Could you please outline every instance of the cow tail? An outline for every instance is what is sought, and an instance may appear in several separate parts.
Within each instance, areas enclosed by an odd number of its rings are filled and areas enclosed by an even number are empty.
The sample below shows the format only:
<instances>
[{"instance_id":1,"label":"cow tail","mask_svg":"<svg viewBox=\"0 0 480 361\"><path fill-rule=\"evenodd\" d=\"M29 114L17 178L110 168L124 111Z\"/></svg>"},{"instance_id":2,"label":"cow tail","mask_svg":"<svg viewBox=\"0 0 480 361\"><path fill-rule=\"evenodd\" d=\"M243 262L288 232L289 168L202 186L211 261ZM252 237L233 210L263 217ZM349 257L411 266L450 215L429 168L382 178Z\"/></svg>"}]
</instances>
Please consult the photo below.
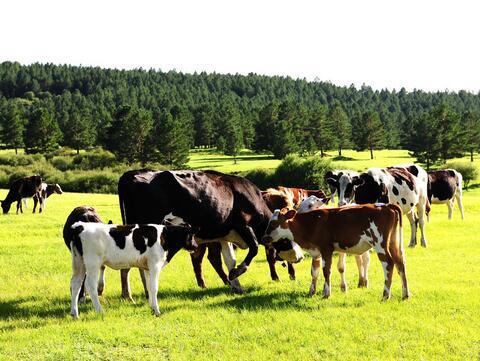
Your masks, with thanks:
<instances>
[{"instance_id":1,"label":"cow tail","mask_svg":"<svg viewBox=\"0 0 480 361\"><path fill-rule=\"evenodd\" d=\"M393 204L389 204L389 207L395 212L396 216L395 224L398 229L398 241L401 252L403 256L404 249L403 244L403 227L402 212L401 208L397 205Z\"/></svg>"},{"instance_id":2,"label":"cow tail","mask_svg":"<svg viewBox=\"0 0 480 361\"><path fill-rule=\"evenodd\" d=\"M429 214L431 210L431 205L430 201L427 196L425 208L425 212L427 220L428 223L429 221Z\"/></svg>"},{"instance_id":3,"label":"cow tail","mask_svg":"<svg viewBox=\"0 0 480 361\"><path fill-rule=\"evenodd\" d=\"M84 229L83 222L79 221L80 222L76 222L71 226L72 232L73 230L70 245L70 249L72 253L72 256L74 259L76 252L74 252L74 247L77 250L81 258L83 255L83 249L81 240L79 235Z\"/></svg>"},{"instance_id":4,"label":"cow tail","mask_svg":"<svg viewBox=\"0 0 480 361\"><path fill-rule=\"evenodd\" d=\"M121 214L122 222L125 226L126 222L126 216L124 200L122 194L123 193L121 188L120 187L120 183L118 189L119 202Z\"/></svg>"}]
</instances>

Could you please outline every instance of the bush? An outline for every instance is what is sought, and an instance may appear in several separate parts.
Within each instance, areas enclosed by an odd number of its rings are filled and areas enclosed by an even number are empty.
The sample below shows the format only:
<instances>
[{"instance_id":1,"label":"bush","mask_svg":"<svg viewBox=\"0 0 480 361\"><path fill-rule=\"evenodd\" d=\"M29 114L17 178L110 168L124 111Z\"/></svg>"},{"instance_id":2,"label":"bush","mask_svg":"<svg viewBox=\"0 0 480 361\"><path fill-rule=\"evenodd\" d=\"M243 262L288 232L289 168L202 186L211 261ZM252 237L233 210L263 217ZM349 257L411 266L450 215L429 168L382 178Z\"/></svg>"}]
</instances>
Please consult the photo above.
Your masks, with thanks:
<instances>
[{"instance_id":1,"label":"bush","mask_svg":"<svg viewBox=\"0 0 480 361\"><path fill-rule=\"evenodd\" d=\"M53 157L50 161L51 164L56 168L62 171L67 171L65 170L73 169L73 159L68 157L63 156L59 156L57 157Z\"/></svg>"},{"instance_id":2,"label":"bush","mask_svg":"<svg viewBox=\"0 0 480 361\"><path fill-rule=\"evenodd\" d=\"M15 155L11 154L9 155L0 155L0 165L6 165L15 167L20 166L25 166L32 165L39 162L45 161L45 157L40 154L29 155L21 154Z\"/></svg>"},{"instance_id":3,"label":"bush","mask_svg":"<svg viewBox=\"0 0 480 361\"><path fill-rule=\"evenodd\" d=\"M479 173L477 168L474 164L470 163L460 162L450 162L446 164L446 168L450 168L454 169L462 174L464 186L464 189L467 189L470 183L478 178Z\"/></svg>"},{"instance_id":4,"label":"bush","mask_svg":"<svg viewBox=\"0 0 480 361\"><path fill-rule=\"evenodd\" d=\"M318 156L302 157L295 155L288 155L281 163L276 170L274 177L277 184L289 187L295 187L309 189L318 189L325 188L324 175L327 171L332 170L329 160L324 159Z\"/></svg>"},{"instance_id":5,"label":"bush","mask_svg":"<svg viewBox=\"0 0 480 361\"><path fill-rule=\"evenodd\" d=\"M93 151L77 155L73 159L73 163L75 167L83 170L102 169L112 166L116 161L116 159L113 153L101 149L97 149Z\"/></svg>"},{"instance_id":6,"label":"bush","mask_svg":"<svg viewBox=\"0 0 480 361\"><path fill-rule=\"evenodd\" d=\"M258 187L263 190L266 190L267 188L274 187L277 185L275 181L275 175L273 170L261 169L254 169L254 170L243 172L240 175L246 178L252 182Z\"/></svg>"}]
</instances>

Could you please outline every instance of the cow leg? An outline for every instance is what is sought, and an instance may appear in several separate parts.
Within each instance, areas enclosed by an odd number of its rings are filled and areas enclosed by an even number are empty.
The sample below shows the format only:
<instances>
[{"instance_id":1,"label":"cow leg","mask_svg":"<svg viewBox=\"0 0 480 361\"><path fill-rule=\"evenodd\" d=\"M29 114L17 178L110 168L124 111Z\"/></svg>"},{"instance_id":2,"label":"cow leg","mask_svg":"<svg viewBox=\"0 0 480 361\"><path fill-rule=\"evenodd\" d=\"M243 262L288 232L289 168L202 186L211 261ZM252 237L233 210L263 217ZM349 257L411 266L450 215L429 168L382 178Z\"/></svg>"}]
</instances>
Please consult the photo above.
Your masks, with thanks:
<instances>
[{"instance_id":1,"label":"cow leg","mask_svg":"<svg viewBox=\"0 0 480 361\"><path fill-rule=\"evenodd\" d=\"M408 219L410 223L411 229L411 239L409 244L408 247L415 247L417 242L416 241L416 225L415 216L413 211L410 212L406 214Z\"/></svg>"},{"instance_id":2,"label":"cow leg","mask_svg":"<svg viewBox=\"0 0 480 361\"><path fill-rule=\"evenodd\" d=\"M331 273L332 259L333 250L322 250L321 254L324 279L325 281L323 291L323 296L324 298L328 298L330 296L331 292L330 277Z\"/></svg>"},{"instance_id":3,"label":"cow leg","mask_svg":"<svg viewBox=\"0 0 480 361\"><path fill-rule=\"evenodd\" d=\"M448 219L450 220L452 219L454 203L452 202L455 200L451 199L447 202L448 212Z\"/></svg>"},{"instance_id":4,"label":"cow leg","mask_svg":"<svg viewBox=\"0 0 480 361\"><path fill-rule=\"evenodd\" d=\"M162 267L158 265L152 265L148 268L150 268L149 273L149 293L150 305L156 317L160 316L160 311L159 309L157 296L158 292L158 287L159 275Z\"/></svg>"},{"instance_id":5,"label":"cow leg","mask_svg":"<svg viewBox=\"0 0 480 361\"><path fill-rule=\"evenodd\" d=\"M78 297L78 303L85 303L86 301L85 284L85 275L82 281L81 288Z\"/></svg>"},{"instance_id":6,"label":"cow leg","mask_svg":"<svg viewBox=\"0 0 480 361\"><path fill-rule=\"evenodd\" d=\"M347 284L345 275L346 267L346 254L342 252L338 252L338 261L337 265L338 273L339 271L341 277L341 281L340 285L341 291L346 292L347 290Z\"/></svg>"},{"instance_id":7,"label":"cow leg","mask_svg":"<svg viewBox=\"0 0 480 361\"><path fill-rule=\"evenodd\" d=\"M427 200L426 199L422 201L422 199L421 198L418 204L417 203L417 208L419 221L419 225L421 233L421 246L423 247L427 247L427 241L425 235L425 224L426 204Z\"/></svg>"},{"instance_id":8,"label":"cow leg","mask_svg":"<svg viewBox=\"0 0 480 361\"><path fill-rule=\"evenodd\" d=\"M462 191L461 189L457 189L456 195L455 195L459 209L461 213L461 217L463 221L464 218L464 210L462 200Z\"/></svg>"},{"instance_id":9,"label":"cow leg","mask_svg":"<svg viewBox=\"0 0 480 361\"><path fill-rule=\"evenodd\" d=\"M203 258L205 254L207 246L206 244L199 244L197 250L193 253L190 254L192 264L197 282L197 285L201 288L206 288L206 285L203 277L202 268L202 264Z\"/></svg>"},{"instance_id":10,"label":"cow leg","mask_svg":"<svg viewBox=\"0 0 480 361\"><path fill-rule=\"evenodd\" d=\"M258 252L258 243L255 235L251 227L245 226L244 228L240 228L236 231L248 246L248 251L247 255L242 263L238 266L230 271L229 276L229 280L233 280L237 278L241 275L246 272L251 262Z\"/></svg>"},{"instance_id":11,"label":"cow leg","mask_svg":"<svg viewBox=\"0 0 480 361\"><path fill-rule=\"evenodd\" d=\"M227 275L224 271L221 257L222 247L219 242L214 242L207 245L208 253L207 258L214 269L225 285L229 285L230 283Z\"/></svg>"},{"instance_id":12,"label":"cow leg","mask_svg":"<svg viewBox=\"0 0 480 361\"><path fill-rule=\"evenodd\" d=\"M16 211L17 216L20 209L22 214L23 212L23 210L21 210L21 201L19 200L18 202L17 200Z\"/></svg>"},{"instance_id":13,"label":"cow leg","mask_svg":"<svg viewBox=\"0 0 480 361\"><path fill-rule=\"evenodd\" d=\"M271 278L274 281L279 281L279 278L275 268L276 259L275 258L275 249L272 247L265 247L266 257L269 266Z\"/></svg>"},{"instance_id":14,"label":"cow leg","mask_svg":"<svg viewBox=\"0 0 480 361\"><path fill-rule=\"evenodd\" d=\"M145 275L145 271L144 270L139 268L140 277L141 279L144 290L144 292L146 299L149 299L149 295L147 283L148 283L148 279Z\"/></svg>"},{"instance_id":15,"label":"cow leg","mask_svg":"<svg viewBox=\"0 0 480 361\"><path fill-rule=\"evenodd\" d=\"M321 257L319 256L317 257L312 259L311 275L312 277L311 288L310 286L309 296L311 296L315 295L316 291L316 289L317 281L320 270Z\"/></svg>"},{"instance_id":16,"label":"cow leg","mask_svg":"<svg viewBox=\"0 0 480 361\"><path fill-rule=\"evenodd\" d=\"M370 251L367 251L360 256L357 256L362 258L363 270L363 275L364 279L363 280L363 287L368 287L368 272L370 261Z\"/></svg>"},{"instance_id":17,"label":"cow leg","mask_svg":"<svg viewBox=\"0 0 480 361\"><path fill-rule=\"evenodd\" d=\"M80 293L80 291L83 286L84 279L86 274L85 267L81 258L78 256L72 255L72 274L70 286L71 296L71 314L74 318L78 318L78 304Z\"/></svg>"},{"instance_id":18,"label":"cow leg","mask_svg":"<svg viewBox=\"0 0 480 361\"><path fill-rule=\"evenodd\" d=\"M85 281L85 285L86 289L89 294L95 309L98 313L102 313L103 311L102 307L99 300L98 293L98 283L99 273L101 266L100 260L90 260L91 263L86 265L86 273L87 273Z\"/></svg>"},{"instance_id":19,"label":"cow leg","mask_svg":"<svg viewBox=\"0 0 480 361\"><path fill-rule=\"evenodd\" d=\"M105 267L103 264L100 269L99 281L97 291L98 291L98 295L101 296L103 294L105 283Z\"/></svg>"},{"instance_id":20,"label":"cow leg","mask_svg":"<svg viewBox=\"0 0 480 361\"><path fill-rule=\"evenodd\" d=\"M235 269L236 261L236 257L232 244L228 242L221 242L222 255L223 255L225 263L229 272L234 269ZM235 280L230 281L230 285L233 291L240 294L244 293L244 291L240 284L239 280L237 279L233 279Z\"/></svg>"},{"instance_id":21,"label":"cow leg","mask_svg":"<svg viewBox=\"0 0 480 361\"><path fill-rule=\"evenodd\" d=\"M391 288L393 269L394 262L390 256L382 246L376 246L377 255L382 265L384 273L384 279L385 279L383 295L383 300L389 300L391 293Z\"/></svg>"},{"instance_id":22,"label":"cow leg","mask_svg":"<svg viewBox=\"0 0 480 361\"><path fill-rule=\"evenodd\" d=\"M122 269L121 272L121 277L122 297L130 302L134 302L131 296L131 293L129 279L129 273L130 269Z\"/></svg>"},{"instance_id":23,"label":"cow leg","mask_svg":"<svg viewBox=\"0 0 480 361\"><path fill-rule=\"evenodd\" d=\"M407 279L406 273L406 269L405 258L401 255L395 252L392 252L392 256L396 267L401 279L402 283L402 299L404 300L409 298L410 296Z\"/></svg>"},{"instance_id":24,"label":"cow leg","mask_svg":"<svg viewBox=\"0 0 480 361\"><path fill-rule=\"evenodd\" d=\"M289 262L287 262L287 266L290 279L290 280L294 280L296 279L295 274L295 270L293 264Z\"/></svg>"},{"instance_id":25,"label":"cow leg","mask_svg":"<svg viewBox=\"0 0 480 361\"><path fill-rule=\"evenodd\" d=\"M148 295L147 299L150 307L152 307L152 303L151 296L152 295L150 285L150 271L148 270L144 270L144 274L147 281L146 284Z\"/></svg>"},{"instance_id":26,"label":"cow leg","mask_svg":"<svg viewBox=\"0 0 480 361\"><path fill-rule=\"evenodd\" d=\"M39 198L35 197L33 199L34 202L33 211L34 214L36 212L36 208L38 203L38 199Z\"/></svg>"}]
</instances>

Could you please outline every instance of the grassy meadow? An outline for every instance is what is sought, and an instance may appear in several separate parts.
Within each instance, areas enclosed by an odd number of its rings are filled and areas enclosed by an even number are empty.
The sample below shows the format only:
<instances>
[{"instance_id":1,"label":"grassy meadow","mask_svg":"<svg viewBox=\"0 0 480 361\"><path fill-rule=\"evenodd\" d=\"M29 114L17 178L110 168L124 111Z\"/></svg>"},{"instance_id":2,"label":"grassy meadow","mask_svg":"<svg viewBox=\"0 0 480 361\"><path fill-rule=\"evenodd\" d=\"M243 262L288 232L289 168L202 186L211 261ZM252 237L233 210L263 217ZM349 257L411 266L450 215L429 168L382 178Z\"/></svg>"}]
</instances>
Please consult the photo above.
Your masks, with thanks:
<instances>
[{"instance_id":1,"label":"grassy meadow","mask_svg":"<svg viewBox=\"0 0 480 361\"><path fill-rule=\"evenodd\" d=\"M456 208L452 220L448 222L446 205L433 205L427 229L428 248L406 249L407 271L412 297L406 301L401 301L401 284L398 275L394 274L391 300L382 303L383 277L382 268L376 256L372 254L369 289L356 289L357 273L354 257L348 257L347 274L350 289L346 294L340 292L338 271L332 270L333 295L326 301L318 295L309 299L310 271L309 258L297 266L297 281L290 281L286 270L277 262L281 282L271 282L263 247L248 271L240 280L247 293L243 295L236 295L223 285L205 258L204 271L208 289L198 289L187 252L179 252L161 274L159 286L159 303L162 316L157 318L151 314L136 269L131 272L132 293L136 303L132 304L121 299L119 272L110 269L106 270L106 288L101 300L106 314L95 314L90 301L80 307L80 321L73 321L70 316L69 282L71 271L71 259L62 237L62 230L66 217L75 206L87 204L95 207L105 221L121 222L116 195L67 193L49 198L45 214L31 214L32 200L25 214L16 216L13 211L0 217L0 359L56 360L73 359L204 360L331 360L378 360L409 359L422 360L465 359L478 360L480 356L480 279L480 256L474 250L480 248L480 187L464 192L466 219L462 221ZM243 155L235 166L230 158L200 152L193 153L189 165L196 168L211 168L222 171L237 171L236 167L256 168L275 167L277 161L265 156ZM372 163L368 153L347 152L343 155L351 159L338 163L336 167L357 169L411 162L406 151L376 151L376 158ZM404 217L404 244L408 243L410 230ZM241 250L236 257L240 261L246 254ZM0 200L6 196L6 190L0 190Z\"/></svg>"}]
</instances>

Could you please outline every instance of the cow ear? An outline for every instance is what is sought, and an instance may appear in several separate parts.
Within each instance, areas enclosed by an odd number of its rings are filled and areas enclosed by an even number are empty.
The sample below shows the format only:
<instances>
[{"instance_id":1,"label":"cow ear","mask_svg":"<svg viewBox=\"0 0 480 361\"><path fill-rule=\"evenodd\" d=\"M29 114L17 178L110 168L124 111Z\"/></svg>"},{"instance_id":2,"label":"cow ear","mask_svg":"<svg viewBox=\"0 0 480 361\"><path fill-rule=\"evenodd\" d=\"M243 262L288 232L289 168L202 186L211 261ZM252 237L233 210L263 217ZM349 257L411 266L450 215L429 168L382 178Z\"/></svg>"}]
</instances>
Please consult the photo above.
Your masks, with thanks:
<instances>
[{"instance_id":1,"label":"cow ear","mask_svg":"<svg viewBox=\"0 0 480 361\"><path fill-rule=\"evenodd\" d=\"M335 187L337 186L337 182L339 182L334 178L329 177L329 178L326 179L326 182L330 185Z\"/></svg>"},{"instance_id":2,"label":"cow ear","mask_svg":"<svg viewBox=\"0 0 480 361\"><path fill-rule=\"evenodd\" d=\"M355 186L359 186L363 184L364 184L364 179L360 177L356 176L354 178L353 176L352 184Z\"/></svg>"},{"instance_id":3,"label":"cow ear","mask_svg":"<svg viewBox=\"0 0 480 361\"><path fill-rule=\"evenodd\" d=\"M285 214L285 219L287 220L293 218L296 214L297 213L296 210L292 209L291 210L287 210L289 211Z\"/></svg>"}]
</instances>

